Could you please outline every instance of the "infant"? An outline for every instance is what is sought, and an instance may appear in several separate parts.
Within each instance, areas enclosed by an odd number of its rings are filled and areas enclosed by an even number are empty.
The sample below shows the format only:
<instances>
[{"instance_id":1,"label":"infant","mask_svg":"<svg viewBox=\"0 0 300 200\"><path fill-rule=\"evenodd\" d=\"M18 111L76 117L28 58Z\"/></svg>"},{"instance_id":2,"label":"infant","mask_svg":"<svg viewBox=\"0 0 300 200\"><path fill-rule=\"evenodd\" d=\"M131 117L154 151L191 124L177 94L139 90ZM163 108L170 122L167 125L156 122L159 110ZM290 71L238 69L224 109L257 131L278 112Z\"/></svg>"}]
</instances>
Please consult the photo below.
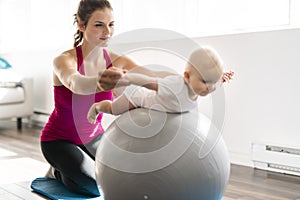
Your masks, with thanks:
<instances>
[{"instance_id":1,"label":"infant","mask_svg":"<svg viewBox=\"0 0 300 200\"><path fill-rule=\"evenodd\" d=\"M87 116L90 123L95 123L97 117L100 112L118 115L132 109L142 107L172 113L179 113L188 111L197 107L199 96L206 96L215 90L218 83L223 83L230 80L234 74L232 71L228 72L223 72L223 62L217 52L209 46L204 46L193 51L187 61L183 75L165 71L152 71L148 74L143 74L129 71L125 74L123 78L128 80L131 85L127 87L123 93L113 101L106 100L92 104Z\"/></svg>"}]
</instances>

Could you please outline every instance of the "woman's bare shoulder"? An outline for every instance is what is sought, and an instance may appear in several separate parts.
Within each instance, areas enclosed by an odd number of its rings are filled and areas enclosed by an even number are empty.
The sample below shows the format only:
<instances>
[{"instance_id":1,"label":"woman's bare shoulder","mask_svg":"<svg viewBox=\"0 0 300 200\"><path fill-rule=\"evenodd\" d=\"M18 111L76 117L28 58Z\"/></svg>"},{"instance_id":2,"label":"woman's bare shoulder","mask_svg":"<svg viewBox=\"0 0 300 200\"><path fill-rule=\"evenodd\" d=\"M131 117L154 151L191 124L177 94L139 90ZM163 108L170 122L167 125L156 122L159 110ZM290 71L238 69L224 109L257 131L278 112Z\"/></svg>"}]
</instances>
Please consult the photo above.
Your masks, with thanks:
<instances>
[{"instance_id":1,"label":"woman's bare shoulder","mask_svg":"<svg viewBox=\"0 0 300 200\"><path fill-rule=\"evenodd\" d=\"M77 58L76 53L77 52L73 49L68 49L70 50L67 50L57 55L54 59L75 59Z\"/></svg>"},{"instance_id":2,"label":"woman's bare shoulder","mask_svg":"<svg viewBox=\"0 0 300 200\"><path fill-rule=\"evenodd\" d=\"M54 73L53 75L54 85L62 85L62 84L59 77L61 77L62 74L66 74L67 71L71 71L76 70L77 64L77 60L76 51L72 49L70 49L59 54L55 57L53 61Z\"/></svg>"},{"instance_id":3,"label":"woman's bare shoulder","mask_svg":"<svg viewBox=\"0 0 300 200\"><path fill-rule=\"evenodd\" d=\"M76 51L74 49L70 49L70 50L65 51L59 54L55 57L53 61L55 63L53 64L66 63L73 63L75 62L76 64L77 60Z\"/></svg>"}]
</instances>

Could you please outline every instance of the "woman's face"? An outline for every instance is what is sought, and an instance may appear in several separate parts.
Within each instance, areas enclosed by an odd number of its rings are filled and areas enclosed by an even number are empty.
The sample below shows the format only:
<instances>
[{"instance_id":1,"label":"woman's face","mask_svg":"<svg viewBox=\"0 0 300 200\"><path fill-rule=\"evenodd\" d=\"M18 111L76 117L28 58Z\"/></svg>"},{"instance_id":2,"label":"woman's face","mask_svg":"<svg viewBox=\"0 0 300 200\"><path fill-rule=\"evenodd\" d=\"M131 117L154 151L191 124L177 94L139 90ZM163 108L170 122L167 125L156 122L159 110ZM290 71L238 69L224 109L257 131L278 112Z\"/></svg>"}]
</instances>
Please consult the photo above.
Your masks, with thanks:
<instances>
[{"instance_id":1,"label":"woman's face","mask_svg":"<svg viewBox=\"0 0 300 200\"><path fill-rule=\"evenodd\" d=\"M107 44L109 40L112 36L114 32L114 22L113 11L108 8L104 8L106 9L97 10L93 12L86 26L81 27L81 31L83 32L84 36L84 40L93 46L107 46Z\"/></svg>"}]
</instances>

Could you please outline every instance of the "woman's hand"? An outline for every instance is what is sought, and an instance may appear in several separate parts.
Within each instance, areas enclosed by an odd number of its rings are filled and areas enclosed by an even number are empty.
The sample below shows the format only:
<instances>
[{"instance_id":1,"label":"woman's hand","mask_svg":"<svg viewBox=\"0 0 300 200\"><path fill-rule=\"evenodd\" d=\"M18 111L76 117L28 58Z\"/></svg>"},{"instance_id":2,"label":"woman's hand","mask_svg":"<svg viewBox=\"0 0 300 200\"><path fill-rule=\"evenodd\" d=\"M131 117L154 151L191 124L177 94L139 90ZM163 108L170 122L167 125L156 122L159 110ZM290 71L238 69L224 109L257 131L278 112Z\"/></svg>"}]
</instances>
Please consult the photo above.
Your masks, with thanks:
<instances>
[{"instance_id":1,"label":"woman's hand","mask_svg":"<svg viewBox=\"0 0 300 200\"><path fill-rule=\"evenodd\" d=\"M110 68L105 70L101 72L99 72L98 76L98 80L97 84L98 88L102 91L108 91L116 87L126 86L130 84L128 80L124 79L123 76L126 72L127 71L116 67L112 67Z\"/></svg>"}]
</instances>

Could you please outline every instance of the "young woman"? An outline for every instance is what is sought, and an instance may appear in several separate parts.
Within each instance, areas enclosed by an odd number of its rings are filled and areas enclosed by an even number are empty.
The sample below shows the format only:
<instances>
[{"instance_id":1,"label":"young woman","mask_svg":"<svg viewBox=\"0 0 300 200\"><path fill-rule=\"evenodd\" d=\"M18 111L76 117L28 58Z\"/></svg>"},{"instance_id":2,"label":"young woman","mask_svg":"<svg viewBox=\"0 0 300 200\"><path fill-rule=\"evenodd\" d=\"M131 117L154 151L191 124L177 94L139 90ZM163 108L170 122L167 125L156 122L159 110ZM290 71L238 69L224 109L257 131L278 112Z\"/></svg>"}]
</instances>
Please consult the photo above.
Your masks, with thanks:
<instances>
[{"instance_id":1,"label":"young woman","mask_svg":"<svg viewBox=\"0 0 300 200\"><path fill-rule=\"evenodd\" d=\"M99 115L95 124L90 124L86 117L88 110L93 103L103 100L112 100L113 96L111 90L117 82L121 85L127 85L127 81L121 79L125 70L129 70L138 66L126 56L119 56L105 49L114 32L114 23L113 10L110 4L107 0L81 0L75 18L78 28L75 37L74 48L65 51L54 59L54 69L53 78L55 107L47 123L42 131L41 138L41 149L44 156L51 166L47 175L60 181L71 190L77 193L92 196L99 196L99 192L95 178L95 171L94 166L95 154L104 130L101 124L102 115Z\"/></svg>"}]
</instances>

